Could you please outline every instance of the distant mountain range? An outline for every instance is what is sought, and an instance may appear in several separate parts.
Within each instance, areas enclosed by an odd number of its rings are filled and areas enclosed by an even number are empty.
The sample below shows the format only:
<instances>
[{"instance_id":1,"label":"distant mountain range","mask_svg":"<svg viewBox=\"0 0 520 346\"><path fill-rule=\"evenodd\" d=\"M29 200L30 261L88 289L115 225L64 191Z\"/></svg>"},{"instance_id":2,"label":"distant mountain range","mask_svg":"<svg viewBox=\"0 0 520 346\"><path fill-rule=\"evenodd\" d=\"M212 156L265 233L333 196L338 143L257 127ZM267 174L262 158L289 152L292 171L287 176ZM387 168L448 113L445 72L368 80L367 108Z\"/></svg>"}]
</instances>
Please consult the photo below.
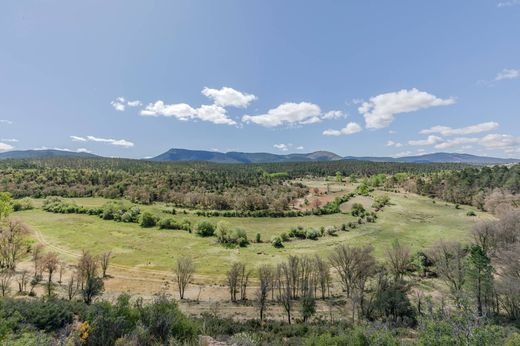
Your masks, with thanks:
<instances>
[{"instance_id":1,"label":"distant mountain range","mask_svg":"<svg viewBox=\"0 0 520 346\"><path fill-rule=\"evenodd\" d=\"M11 151L0 153L0 159L12 159L35 158L60 157L100 157L94 154L82 152L75 152L63 150L49 149L42 150L23 150Z\"/></svg>"},{"instance_id":2,"label":"distant mountain range","mask_svg":"<svg viewBox=\"0 0 520 346\"><path fill-rule=\"evenodd\" d=\"M231 152L224 153L220 152L199 150L179 149L174 148L147 160L156 161L205 161L219 163L261 163L294 162L328 161L343 160L360 160L378 162L428 163L460 163L481 165L490 164L503 164L520 163L519 159L500 158L474 155L459 153L435 153L416 156L409 156L396 158L388 157L366 157L350 156L342 157L334 153L326 151L318 151L310 153L300 153L286 154ZM23 150L0 153L0 159L44 158L51 157L83 157L88 158L101 157L90 153L49 149L47 150Z\"/></svg>"}]
</instances>

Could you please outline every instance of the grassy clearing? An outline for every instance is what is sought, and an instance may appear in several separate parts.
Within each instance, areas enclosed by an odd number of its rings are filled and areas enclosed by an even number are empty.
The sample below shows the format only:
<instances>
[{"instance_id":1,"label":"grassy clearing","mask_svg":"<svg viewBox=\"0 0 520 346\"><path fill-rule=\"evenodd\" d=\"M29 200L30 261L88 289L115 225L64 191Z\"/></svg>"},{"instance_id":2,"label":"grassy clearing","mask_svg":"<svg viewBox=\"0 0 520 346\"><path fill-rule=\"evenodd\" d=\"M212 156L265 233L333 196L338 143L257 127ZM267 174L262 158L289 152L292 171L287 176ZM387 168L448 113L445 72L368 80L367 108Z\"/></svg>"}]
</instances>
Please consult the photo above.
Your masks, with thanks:
<instances>
[{"instance_id":1,"label":"grassy clearing","mask_svg":"<svg viewBox=\"0 0 520 346\"><path fill-rule=\"evenodd\" d=\"M293 226L314 227L338 225L355 220L352 216L343 214L289 218L225 218L221 217L209 218L214 222L223 219L235 226L246 230L250 240L254 240L256 233L260 233L265 243L258 244L252 243L249 247L230 249L216 243L215 238L202 238L184 231L160 230L156 228L144 229L135 224L128 224L103 220L95 216L70 214L54 214L37 209L14 213L15 215L40 232L49 243L60 248L79 253L80 249L88 249L94 253L111 250L114 254L113 264L139 268L169 271L178 255L192 255L197 265L197 272L208 277L209 281L220 280L233 261L245 261L251 268L263 263L275 263L281 261L290 254L317 254L326 255L334 245L344 242L357 245L362 244L372 244L378 256L384 255L384 250L395 238L411 246L415 250L427 247L439 239L450 240L466 240L470 238L470 229L477 220L492 217L484 213L477 213L477 217L465 216L470 207L456 208L452 205L418 196L389 193L392 204L379 213L379 218L375 224L365 224L350 232L339 232L337 237L326 236L316 241L308 240L297 240L285 243L285 248L276 249L270 245L269 241L272 235L287 231ZM70 199L79 205L92 206L100 206L109 200L99 198ZM151 206L143 206L143 209L160 214L167 207L161 203ZM174 216L179 219L185 218L195 223L203 218L190 213L185 215L181 214Z\"/></svg>"}]
</instances>

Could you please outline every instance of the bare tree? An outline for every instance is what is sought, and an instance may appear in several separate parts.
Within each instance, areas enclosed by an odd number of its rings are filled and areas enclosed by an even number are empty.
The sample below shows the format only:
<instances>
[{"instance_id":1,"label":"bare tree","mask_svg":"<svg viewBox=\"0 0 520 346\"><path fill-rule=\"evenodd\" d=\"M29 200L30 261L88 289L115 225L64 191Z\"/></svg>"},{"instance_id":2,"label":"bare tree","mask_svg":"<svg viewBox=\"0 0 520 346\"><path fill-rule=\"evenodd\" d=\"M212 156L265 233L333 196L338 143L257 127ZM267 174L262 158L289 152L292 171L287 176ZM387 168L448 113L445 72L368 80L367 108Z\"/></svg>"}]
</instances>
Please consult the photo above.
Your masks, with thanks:
<instances>
[{"instance_id":1,"label":"bare tree","mask_svg":"<svg viewBox=\"0 0 520 346\"><path fill-rule=\"evenodd\" d=\"M20 273L20 274L17 279L18 289L19 293L23 293L26 292L27 286L27 285L29 282L29 274L27 270L22 270Z\"/></svg>"},{"instance_id":2,"label":"bare tree","mask_svg":"<svg viewBox=\"0 0 520 346\"><path fill-rule=\"evenodd\" d=\"M102 293L104 289L104 284L102 278L98 277L99 264L97 258L93 257L89 252L83 251L82 255L78 262L78 271L79 287L80 287L84 302L87 304L91 304L94 298Z\"/></svg>"},{"instance_id":3,"label":"bare tree","mask_svg":"<svg viewBox=\"0 0 520 346\"><path fill-rule=\"evenodd\" d=\"M67 281L67 296L69 300L71 300L78 294L79 288L79 283L78 274L79 273L75 272L70 276L68 283Z\"/></svg>"},{"instance_id":4,"label":"bare tree","mask_svg":"<svg viewBox=\"0 0 520 346\"><path fill-rule=\"evenodd\" d=\"M51 296L52 292L52 288L53 284L52 279L54 272L58 269L59 261L57 254L54 252L49 252L44 256L42 261L44 270L48 273L47 290L48 296Z\"/></svg>"},{"instance_id":5,"label":"bare tree","mask_svg":"<svg viewBox=\"0 0 520 346\"><path fill-rule=\"evenodd\" d=\"M260 320L263 321L266 308L267 308L267 301L269 292L272 284L273 276L273 270L271 266L267 265L262 265L258 268L258 272L259 286L257 292L257 305L259 310L260 316Z\"/></svg>"},{"instance_id":6,"label":"bare tree","mask_svg":"<svg viewBox=\"0 0 520 346\"><path fill-rule=\"evenodd\" d=\"M337 271L347 295L347 297L350 297L356 281L358 280L358 276L363 273L363 267L366 261L370 260L373 249L371 246L361 247L351 247L345 244L343 244L335 247L329 259L333 268Z\"/></svg>"},{"instance_id":7,"label":"bare tree","mask_svg":"<svg viewBox=\"0 0 520 346\"><path fill-rule=\"evenodd\" d=\"M190 257L180 257L177 262L174 270L176 277L176 281L177 281L180 298L184 300L185 290L191 279L193 274L195 271L195 267L193 261Z\"/></svg>"},{"instance_id":8,"label":"bare tree","mask_svg":"<svg viewBox=\"0 0 520 346\"><path fill-rule=\"evenodd\" d=\"M249 281L249 278L251 274L251 271L246 269L246 266L244 265L240 274L239 280L240 292L240 299L244 302L247 298L247 289Z\"/></svg>"},{"instance_id":9,"label":"bare tree","mask_svg":"<svg viewBox=\"0 0 520 346\"><path fill-rule=\"evenodd\" d=\"M34 245L32 249L32 259L34 270L34 274L35 278L38 274L41 274L41 270L40 266L41 262L42 252L44 246L42 244L38 243L39 244Z\"/></svg>"},{"instance_id":10,"label":"bare tree","mask_svg":"<svg viewBox=\"0 0 520 346\"><path fill-rule=\"evenodd\" d=\"M278 301L283 307L286 313L288 323L291 324L292 301L291 276L290 269L287 263L282 263L277 266L277 272L276 277L278 292Z\"/></svg>"},{"instance_id":11,"label":"bare tree","mask_svg":"<svg viewBox=\"0 0 520 346\"><path fill-rule=\"evenodd\" d=\"M111 251L109 251L101 254L100 259L100 263L102 271L102 276L104 279L107 275L106 274L109 264L112 255Z\"/></svg>"},{"instance_id":12,"label":"bare tree","mask_svg":"<svg viewBox=\"0 0 520 346\"><path fill-rule=\"evenodd\" d=\"M230 269L227 273L227 282L230 294L230 298L232 302L237 302L237 295L240 290L240 278L245 269L245 265L242 263L233 263Z\"/></svg>"},{"instance_id":13,"label":"bare tree","mask_svg":"<svg viewBox=\"0 0 520 346\"><path fill-rule=\"evenodd\" d=\"M449 287L456 303L459 304L462 297L462 292L465 281L465 272L466 270L464 260L466 252L460 243L448 243L443 241L439 241L430 252L430 255L433 260L438 275Z\"/></svg>"},{"instance_id":14,"label":"bare tree","mask_svg":"<svg viewBox=\"0 0 520 346\"><path fill-rule=\"evenodd\" d=\"M292 296L293 299L297 298L299 285L300 271L299 257L295 256L289 256L287 262L290 275L291 282Z\"/></svg>"},{"instance_id":15,"label":"bare tree","mask_svg":"<svg viewBox=\"0 0 520 346\"><path fill-rule=\"evenodd\" d=\"M320 256L316 254L314 261L315 268L317 275L317 280L320 288L322 300L323 298L324 300L326 296L330 295L330 285L331 281L330 268L330 264L326 261Z\"/></svg>"},{"instance_id":16,"label":"bare tree","mask_svg":"<svg viewBox=\"0 0 520 346\"><path fill-rule=\"evenodd\" d=\"M24 237L28 232L26 228L19 220L9 220L6 226L0 228L0 266L7 268L11 270L15 270L17 262L23 254L23 250L26 248Z\"/></svg>"},{"instance_id":17,"label":"bare tree","mask_svg":"<svg viewBox=\"0 0 520 346\"><path fill-rule=\"evenodd\" d=\"M11 288L11 282L14 274L12 270L10 269L4 269L0 271L0 291L2 295L2 297L5 297L9 292Z\"/></svg>"},{"instance_id":18,"label":"bare tree","mask_svg":"<svg viewBox=\"0 0 520 346\"><path fill-rule=\"evenodd\" d=\"M395 282L402 279L410 267L411 259L410 251L409 247L401 245L399 241L395 240L392 244L392 246L386 249L386 253L387 263L388 264L390 273L393 275Z\"/></svg>"}]
</instances>

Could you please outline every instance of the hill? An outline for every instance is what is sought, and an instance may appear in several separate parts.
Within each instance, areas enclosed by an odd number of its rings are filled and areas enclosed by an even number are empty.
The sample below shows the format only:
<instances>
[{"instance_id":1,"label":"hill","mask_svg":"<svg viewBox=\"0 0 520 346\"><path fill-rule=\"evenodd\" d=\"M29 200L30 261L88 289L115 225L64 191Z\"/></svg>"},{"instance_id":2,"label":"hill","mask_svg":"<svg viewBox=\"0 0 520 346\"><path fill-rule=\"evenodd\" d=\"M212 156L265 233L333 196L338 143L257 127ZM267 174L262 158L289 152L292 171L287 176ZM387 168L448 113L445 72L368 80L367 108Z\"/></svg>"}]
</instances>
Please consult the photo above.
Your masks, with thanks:
<instances>
[{"instance_id":1,"label":"hill","mask_svg":"<svg viewBox=\"0 0 520 346\"><path fill-rule=\"evenodd\" d=\"M23 150L11 151L0 153L0 159L24 159L37 158L60 157L78 157L89 158L98 157L97 155L89 153L81 152L75 152L63 150L49 149L45 149L43 150Z\"/></svg>"},{"instance_id":2,"label":"hill","mask_svg":"<svg viewBox=\"0 0 520 346\"><path fill-rule=\"evenodd\" d=\"M178 149L174 148L151 159L153 161L206 161L218 163L264 163L287 162L312 161L325 161L342 160L341 156L328 151L320 151L303 154L290 154L284 155L268 153L258 153L228 152L226 153L198 150Z\"/></svg>"},{"instance_id":3,"label":"hill","mask_svg":"<svg viewBox=\"0 0 520 346\"><path fill-rule=\"evenodd\" d=\"M413 156L409 156L396 158L388 157L355 157L351 156L345 157L345 159L354 160L363 160L377 162L392 162L415 163L454 163L477 164L502 164L519 163L520 159L506 158L501 158L482 156L460 153L448 153L438 152L440 153L435 153Z\"/></svg>"}]
</instances>

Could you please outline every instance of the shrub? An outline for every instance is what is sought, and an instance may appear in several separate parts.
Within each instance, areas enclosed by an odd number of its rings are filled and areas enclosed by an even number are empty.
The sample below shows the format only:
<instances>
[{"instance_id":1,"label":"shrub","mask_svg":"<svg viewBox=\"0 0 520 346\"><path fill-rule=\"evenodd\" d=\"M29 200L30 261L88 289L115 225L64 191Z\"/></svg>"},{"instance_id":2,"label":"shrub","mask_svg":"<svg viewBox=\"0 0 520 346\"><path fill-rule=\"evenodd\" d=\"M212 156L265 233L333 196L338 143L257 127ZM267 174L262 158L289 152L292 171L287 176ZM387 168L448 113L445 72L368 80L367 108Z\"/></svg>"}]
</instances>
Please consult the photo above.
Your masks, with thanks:
<instances>
[{"instance_id":1,"label":"shrub","mask_svg":"<svg viewBox=\"0 0 520 346\"><path fill-rule=\"evenodd\" d=\"M276 235L271 238L271 244L276 248L282 248L284 247L282 239L279 235Z\"/></svg>"},{"instance_id":2,"label":"shrub","mask_svg":"<svg viewBox=\"0 0 520 346\"><path fill-rule=\"evenodd\" d=\"M262 242L261 238L261 234L259 233L257 233L256 236L256 243L260 243Z\"/></svg>"},{"instance_id":3,"label":"shrub","mask_svg":"<svg viewBox=\"0 0 520 346\"><path fill-rule=\"evenodd\" d=\"M299 226L297 227L293 227L289 232L289 237L296 238L305 239L306 237L306 233L303 227Z\"/></svg>"},{"instance_id":4,"label":"shrub","mask_svg":"<svg viewBox=\"0 0 520 346\"><path fill-rule=\"evenodd\" d=\"M306 237L307 239L316 240L320 237L320 232L315 229L311 229L313 228L306 230Z\"/></svg>"},{"instance_id":5,"label":"shrub","mask_svg":"<svg viewBox=\"0 0 520 346\"><path fill-rule=\"evenodd\" d=\"M337 228L330 226L328 227L327 227L326 231L329 236L337 236Z\"/></svg>"},{"instance_id":6,"label":"shrub","mask_svg":"<svg viewBox=\"0 0 520 346\"><path fill-rule=\"evenodd\" d=\"M197 224L197 234L203 237L209 237L214 235L215 231L215 225L207 221L202 221Z\"/></svg>"},{"instance_id":7,"label":"shrub","mask_svg":"<svg viewBox=\"0 0 520 346\"><path fill-rule=\"evenodd\" d=\"M468 216L476 216L476 215L475 211L471 210L470 210L465 214Z\"/></svg>"},{"instance_id":8,"label":"shrub","mask_svg":"<svg viewBox=\"0 0 520 346\"><path fill-rule=\"evenodd\" d=\"M147 228L156 226L157 220L157 218L149 212L144 212L141 216L139 220L139 223L141 227Z\"/></svg>"},{"instance_id":9,"label":"shrub","mask_svg":"<svg viewBox=\"0 0 520 346\"><path fill-rule=\"evenodd\" d=\"M364 217L366 211L362 204L358 203L354 203L352 206L351 212L352 216L357 217Z\"/></svg>"},{"instance_id":10,"label":"shrub","mask_svg":"<svg viewBox=\"0 0 520 346\"><path fill-rule=\"evenodd\" d=\"M289 241L289 237L287 233L286 232L282 232L280 236L284 242Z\"/></svg>"},{"instance_id":11,"label":"shrub","mask_svg":"<svg viewBox=\"0 0 520 346\"><path fill-rule=\"evenodd\" d=\"M30 198L23 198L19 200L15 200L13 203L13 211L20 211L33 209L34 207Z\"/></svg>"},{"instance_id":12,"label":"shrub","mask_svg":"<svg viewBox=\"0 0 520 346\"><path fill-rule=\"evenodd\" d=\"M179 230L183 229L183 226L178 221L171 217L167 217L159 220L158 225L160 229L166 229Z\"/></svg>"}]
</instances>

